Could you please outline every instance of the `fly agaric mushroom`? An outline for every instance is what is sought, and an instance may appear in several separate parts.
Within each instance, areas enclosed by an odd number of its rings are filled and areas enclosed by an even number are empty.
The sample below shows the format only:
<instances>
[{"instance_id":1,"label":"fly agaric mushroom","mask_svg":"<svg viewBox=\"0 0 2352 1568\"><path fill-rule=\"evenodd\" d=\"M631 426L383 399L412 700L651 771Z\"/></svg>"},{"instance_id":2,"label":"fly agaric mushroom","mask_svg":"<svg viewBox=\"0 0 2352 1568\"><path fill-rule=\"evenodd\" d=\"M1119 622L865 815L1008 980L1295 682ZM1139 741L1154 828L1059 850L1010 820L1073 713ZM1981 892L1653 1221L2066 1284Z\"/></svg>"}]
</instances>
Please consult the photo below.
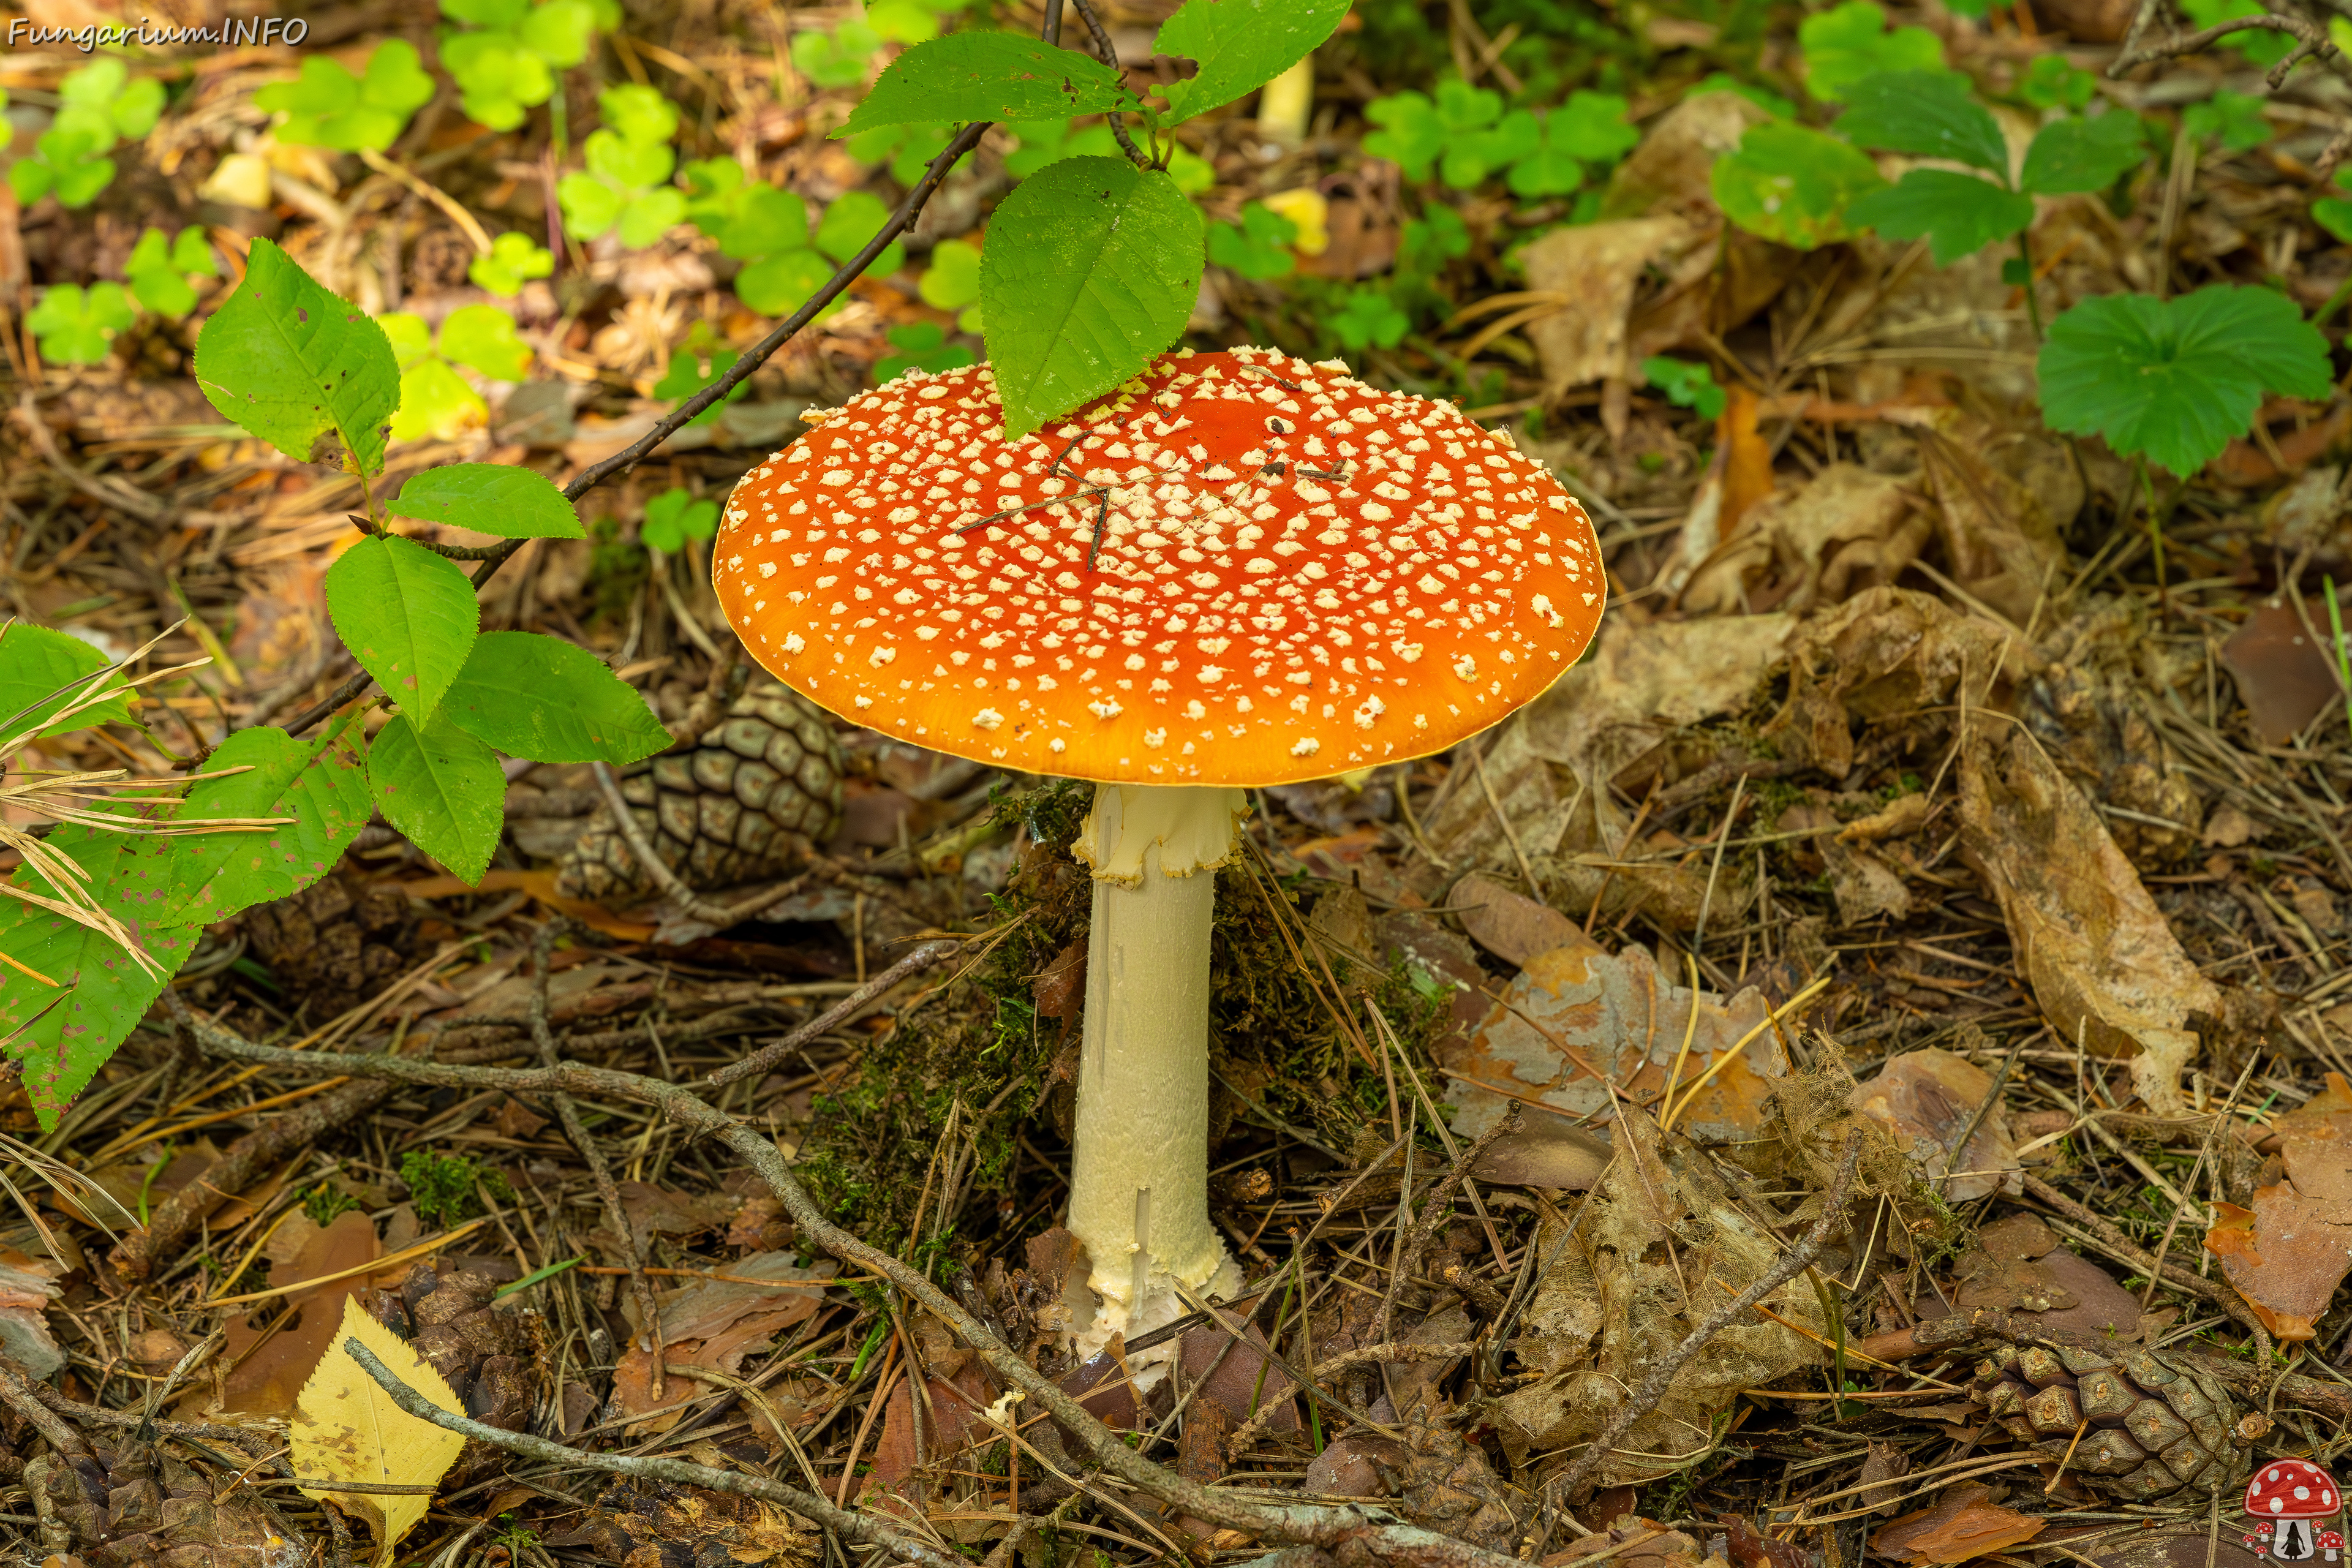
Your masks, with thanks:
<instances>
[{"instance_id":1,"label":"fly agaric mushroom","mask_svg":"<svg viewBox=\"0 0 2352 1568\"><path fill-rule=\"evenodd\" d=\"M2332 1477L2318 1466L2301 1459L2280 1459L2263 1467L2249 1480L2244 1501L2245 1511L2259 1521L2273 1521L2266 1531L2268 1553L2283 1561L2306 1561L2319 1555L2309 1521L2333 1516L2342 1504Z\"/></svg>"},{"instance_id":2,"label":"fly agaric mushroom","mask_svg":"<svg viewBox=\"0 0 2352 1568\"><path fill-rule=\"evenodd\" d=\"M1154 1327L1182 1311L1177 1290L1221 1296L1239 1281L1207 1211L1207 1048L1213 874L1233 855L1247 788L1313 779L1439 752L1496 722L1547 689L1591 640L1606 594L1597 541L1586 514L1543 467L1444 403L1370 388L1332 363L1244 348L1170 353L1106 398L1010 443L990 367L907 374L841 408L803 416L819 427L739 482L713 551L715 589L734 629L763 667L818 704L884 733L987 764L1096 782L1095 805L1075 847L1096 877L1068 1226L1087 1247L1100 1312L1088 1340Z\"/></svg>"}]
</instances>

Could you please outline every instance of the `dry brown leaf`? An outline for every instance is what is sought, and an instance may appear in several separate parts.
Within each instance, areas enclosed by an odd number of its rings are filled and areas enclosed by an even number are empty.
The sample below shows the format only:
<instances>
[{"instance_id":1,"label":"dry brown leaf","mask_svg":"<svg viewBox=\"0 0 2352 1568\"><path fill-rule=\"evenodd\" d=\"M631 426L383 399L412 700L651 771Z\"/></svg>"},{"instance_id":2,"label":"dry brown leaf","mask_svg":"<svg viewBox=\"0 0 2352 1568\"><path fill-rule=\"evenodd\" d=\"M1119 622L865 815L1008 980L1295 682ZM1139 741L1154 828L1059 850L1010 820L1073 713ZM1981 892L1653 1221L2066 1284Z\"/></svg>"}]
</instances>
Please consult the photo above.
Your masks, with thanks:
<instances>
[{"instance_id":1,"label":"dry brown leaf","mask_svg":"<svg viewBox=\"0 0 2352 1568\"><path fill-rule=\"evenodd\" d=\"M226 1376L224 1403L226 1409L256 1415L283 1415L294 1411L300 1391L340 1336L346 1302L363 1297L375 1284L369 1276L353 1275L286 1296L282 1307L272 1301L226 1326L226 1340L219 1360L234 1368ZM325 1278L372 1261L383 1255L373 1223L363 1211L347 1211L321 1230L299 1214L270 1239L273 1282L281 1285Z\"/></svg>"},{"instance_id":2,"label":"dry brown leaf","mask_svg":"<svg viewBox=\"0 0 2352 1568\"><path fill-rule=\"evenodd\" d=\"M804 1284L830 1279L839 1266L828 1258L802 1269L793 1252L779 1251L748 1256L726 1265L721 1271L737 1278L726 1280L698 1280L657 1295L667 1368L681 1372L699 1367L733 1376L747 1355L768 1345L776 1334L811 1317L823 1302L823 1290ZM661 1410L628 1428L635 1436L667 1430L683 1417L680 1388L666 1384L662 1399L653 1397L652 1356L634 1300L624 1296L622 1308L634 1331L629 1347L614 1372L613 1396L624 1413L636 1416Z\"/></svg>"},{"instance_id":3,"label":"dry brown leaf","mask_svg":"<svg viewBox=\"0 0 2352 1568\"><path fill-rule=\"evenodd\" d=\"M2039 436L2001 432L1965 416L1953 413L1919 438L1924 471L1936 498L1934 521L1949 573L1970 595L2021 627L2032 623L2065 551L2058 531L2072 521L2083 503L2084 489L2075 466L2063 446Z\"/></svg>"},{"instance_id":4,"label":"dry brown leaf","mask_svg":"<svg viewBox=\"0 0 2352 1568\"><path fill-rule=\"evenodd\" d=\"M2275 597L2260 605L2222 645L2219 653L2263 739L2271 745L2284 745L2339 695L2338 682L2325 653L2305 627L2304 616L2292 605Z\"/></svg>"},{"instance_id":5,"label":"dry brown leaf","mask_svg":"<svg viewBox=\"0 0 2352 1568\"><path fill-rule=\"evenodd\" d=\"M1950 704L1965 676L1971 701L1979 701L1995 666L2013 652L2014 633L1954 609L1931 595L1884 586L1866 590L1829 613L1806 621L1789 645L1790 687L1788 700L1764 731L1784 760L1817 766L1835 778L1843 778L1853 763L1853 721L1878 722Z\"/></svg>"},{"instance_id":6,"label":"dry brown leaf","mask_svg":"<svg viewBox=\"0 0 2352 1568\"><path fill-rule=\"evenodd\" d=\"M355 1337L402 1381L427 1400L451 1414L464 1415L464 1406L443 1378L404 1341L364 1311L355 1300L346 1300L335 1342L303 1387L289 1435L296 1473L308 1479L430 1488L447 1472L465 1446L466 1438L402 1410L346 1350L341 1342ZM389 1568L398 1542L426 1515L430 1493L343 1492L328 1485L299 1489L308 1497L327 1501L367 1522L377 1544L376 1568Z\"/></svg>"},{"instance_id":7,"label":"dry brown leaf","mask_svg":"<svg viewBox=\"0 0 2352 1568\"><path fill-rule=\"evenodd\" d=\"M1870 1552L1907 1563L1954 1564L2000 1551L2034 1538L2044 1529L2046 1521L1989 1502L1990 1488L1969 1482L1948 1489L1933 1506L1903 1516L1884 1526L1870 1539Z\"/></svg>"},{"instance_id":8,"label":"dry brown leaf","mask_svg":"<svg viewBox=\"0 0 2352 1568\"><path fill-rule=\"evenodd\" d=\"M2205 1247L2221 1258L2224 1276L2273 1336L2287 1342L2315 1339L2315 1321L2328 1308L2337 1286L2352 1269L2352 1205L2339 1200L2303 1196L2290 1181L2255 1189L2251 1210L2226 1203L2214 1205L2221 1218L2205 1235Z\"/></svg>"},{"instance_id":9,"label":"dry brown leaf","mask_svg":"<svg viewBox=\"0 0 2352 1568\"><path fill-rule=\"evenodd\" d=\"M2302 1105L2276 1120L2274 1129L2281 1141L2281 1152L2286 1177L2299 1194L2313 1199L2352 1203L2352 1087L2340 1074L2326 1072L2323 1089Z\"/></svg>"},{"instance_id":10,"label":"dry brown leaf","mask_svg":"<svg viewBox=\"0 0 2352 1568\"><path fill-rule=\"evenodd\" d=\"M1461 920L1464 930L1483 948L1510 964L1522 966L1538 953L1591 942L1575 921L1561 912L1509 887L1486 873L1475 872L1457 880L1445 897L1446 907Z\"/></svg>"},{"instance_id":11,"label":"dry brown leaf","mask_svg":"<svg viewBox=\"0 0 2352 1568\"><path fill-rule=\"evenodd\" d=\"M1801 614L1822 603L1837 604L1859 590L1893 582L1928 540L1932 525L1901 479L1849 464L1837 462L1823 469L1800 489L1761 496L1709 560L1682 587L1681 605L1696 615L1727 614L1741 609L1784 609Z\"/></svg>"},{"instance_id":12,"label":"dry brown leaf","mask_svg":"<svg viewBox=\"0 0 2352 1568\"><path fill-rule=\"evenodd\" d=\"M1880 1073L1853 1091L1852 1108L1892 1129L1898 1144L1912 1155L1931 1180L1953 1171L1940 1187L1945 1197L1954 1203L1974 1202L1999 1189L2012 1196L2022 1195L2021 1172L2004 1109L1997 1101L1978 1117L1995 1089L1991 1075L1958 1054L1928 1047L1893 1058ZM1973 1124L1966 1146L1954 1151L1953 1144Z\"/></svg>"},{"instance_id":13,"label":"dry brown leaf","mask_svg":"<svg viewBox=\"0 0 2352 1568\"><path fill-rule=\"evenodd\" d=\"M1630 381L1628 329L1637 285L1652 265L1669 265L1693 251L1702 232L1677 216L1654 216L1557 227L1521 251L1529 291L1559 295L1572 304L1527 325L1545 373L1548 396L1556 397L1573 387L1597 381Z\"/></svg>"},{"instance_id":14,"label":"dry brown leaf","mask_svg":"<svg viewBox=\"0 0 2352 1568\"><path fill-rule=\"evenodd\" d=\"M51 1333L44 1311L62 1293L56 1281L62 1270L57 1264L10 1249L0 1249L0 1352L37 1378L46 1379L64 1368L67 1359Z\"/></svg>"},{"instance_id":15,"label":"dry brown leaf","mask_svg":"<svg viewBox=\"0 0 2352 1568\"><path fill-rule=\"evenodd\" d=\"M2037 1216L2015 1215L1979 1228L1953 1265L1955 1286L1948 1298L1934 1296L1914 1302L1919 1316L1942 1316L1982 1307L2026 1314L2047 1330L2095 1336L2103 1341L2137 1336L2143 1321L2137 1300L2102 1268L2067 1249Z\"/></svg>"},{"instance_id":16,"label":"dry brown leaf","mask_svg":"<svg viewBox=\"0 0 2352 1568\"><path fill-rule=\"evenodd\" d=\"M1772 1003L1752 986L1727 1000L1711 992L1694 993L1659 972L1648 951L1633 944L1614 957L1580 944L1534 956L1509 985L1476 1036L1463 1047L1441 1052L1440 1063L1455 1079L1449 1092L1457 1131L1476 1137L1502 1114L1507 1094L1581 1115L1610 1112L1612 1090L1641 1104L1664 1091L1680 1057L1678 1097L1745 1037L1748 1043L1695 1097L1675 1124L1693 1136L1717 1142L1756 1136L1773 1087L1788 1074L1787 1060L1769 1020Z\"/></svg>"},{"instance_id":17,"label":"dry brown leaf","mask_svg":"<svg viewBox=\"0 0 2352 1568\"><path fill-rule=\"evenodd\" d=\"M2179 1075L2197 1048L2191 1018L2221 1013L2221 993L2189 959L2093 805L2024 731L2007 725L1975 731L1965 742L1961 771L1961 853L2000 901L2021 968L2059 1037L2105 1058L2130 1058L2134 1088L2154 1115L2179 1114Z\"/></svg>"}]
</instances>

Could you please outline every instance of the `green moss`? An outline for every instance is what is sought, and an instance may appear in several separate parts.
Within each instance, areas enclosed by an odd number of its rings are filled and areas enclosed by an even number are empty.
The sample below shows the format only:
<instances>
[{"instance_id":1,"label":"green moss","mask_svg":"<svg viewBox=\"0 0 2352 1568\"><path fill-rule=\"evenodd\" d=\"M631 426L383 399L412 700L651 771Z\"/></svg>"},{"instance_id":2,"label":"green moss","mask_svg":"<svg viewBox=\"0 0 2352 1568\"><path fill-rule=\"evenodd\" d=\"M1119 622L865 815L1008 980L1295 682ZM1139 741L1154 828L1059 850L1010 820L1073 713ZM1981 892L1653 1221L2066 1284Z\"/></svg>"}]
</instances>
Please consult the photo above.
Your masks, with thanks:
<instances>
[{"instance_id":1,"label":"green moss","mask_svg":"<svg viewBox=\"0 0 2352 1568\"><path fill-rule=\"evenodd\" d=\"M403 1157L399 1175L409 1190L410 1201L421 1222L436 1228L449 1228L484 1212L476 1188L502 1203L513 1195L504 1177L495 1171L482 1170L472 1157L439 1154L427 1150L412 1150Z\"/></svg>"},{"instance_id":2,"label":"green moss","mask_svg":"<svg viewBox=\"0 0 2352 1568\"><path fill-rule=\"evenodd\" d=\"M314 1225L323 1227L329 1225L341 1214L360 1208L362 1205L332 1182L323 1182L301 1191L299 1200L306 1215Z\"/></svg>"}]
</instances>

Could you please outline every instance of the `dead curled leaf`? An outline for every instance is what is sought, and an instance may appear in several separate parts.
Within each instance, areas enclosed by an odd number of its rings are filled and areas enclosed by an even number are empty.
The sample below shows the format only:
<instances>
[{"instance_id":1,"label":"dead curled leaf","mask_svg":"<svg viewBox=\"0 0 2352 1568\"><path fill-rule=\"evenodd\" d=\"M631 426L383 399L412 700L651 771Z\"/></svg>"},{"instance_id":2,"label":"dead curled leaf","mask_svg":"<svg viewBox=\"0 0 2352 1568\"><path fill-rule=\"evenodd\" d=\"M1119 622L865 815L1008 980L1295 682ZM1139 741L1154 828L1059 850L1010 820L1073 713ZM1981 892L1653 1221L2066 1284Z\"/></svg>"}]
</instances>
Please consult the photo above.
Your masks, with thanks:
<instances>
[{"instance_id":1,"label":"dead curled leaf","mask_svg":"<svg viewBox=\"0 0 2352 1568\"><path fill-rule=\"evenodd\" d=\"M1948 1488L1933 1506L1897 1518L1875 1531L1869 1543L1871 1552L1909 1564L1954 1564L2001 1551L2034 1538L2045 1528L2045 1521L1990 1502L1990 1489L1981 1484L1965 1483Z\"/></svg>"},{"instance_id":2,"label":"dead curled leaf","mask_svg":"<svg viewBox=\"0 0 2352 1568\"><path fill-rule=\"evenodd\" d=\"M325 1482L340 1480L431 1488L447 1472L465 1446L465 1437L401 1410L342 1345L354 1337L421 1396L452 1414L464 1414L464 1405L444 1380L413 1349L347 1297L335 1343L303 1386L289 1437L297 1475ZM299 1489L366 1521L377 1542L376 1568L389 1568L400 1539L425 1516L432 1498L427 1490L410 1494L340 1491L329 1484Z\"/></svg>"},{"instance_id":3,"label":"dead curled leaf","mask_svg":"<svg viewBox=\"0 0 2352 1568\"><path fill-rule=\"evenodd\" d=\"M1747 1043L1696 1094L1675 1125L1694 1137L1718 1142L1756 1136L1771 1088L1789 1069L1770 1019L1771 1004L1761 991L1749 986L1729 999L1675 984L1637 944L1613 957L1580 944L1533 956L1467 1046L1441 1051L1441 1065L1455 1077L1448 1099L1457 1108L1454 1126L1466 1137L1480 1134L1501 1115L1507 1094L1606 1121L1616 1094L1643 1104L1662 1094L1680 1060L1677 1098L1747 1038Z\"/></svg>"},{"instance_id":4,"label":"dead curled leaf","mask_svg":"<svg viewBox=\"0 0 2352 1568\"><path fill-rule=\"evenodd\" d=\"M2103 1058L2131 1059L2134 1088L2154 1115L2179 1113L2179 1077L2198 1046L2191 1020L2221 1013L2221 994L2187 954L2089 800L2023 730L2003 725L1997 734L1979 730L1967 736L1959 769L1961 853L1999 900L2022 969L2045 1016L2060 1036Z\"/></svg>"},{"instance_id":5,"label":"dead curled leaf","mask_svg":"<svg viewBox=\"0 0 2352 1568\"><path fill-rule=\"evenodd\" d=\"M1893 582L1929 539L1933 525L1902 479L1840 462L1824 468L1801 488L1770 495L1748 510L1681 589L1681 606L1692 614L1713 615L1775 608L1802 613L1820 604L1836 604L1856 590Z\"/></svg>"},{"instance_id":6,"label":"dead curled leaf","mask_svg":"<svg viewBox=\"0 0 2352 1568\"><path fill-rule=\"evenodd\" d=\"M2021 1172L2004 1109L1997 1103L1986 1107L1995 1089L1991 1075L1965 1058L1939 1048L1927 1047L1893 1058L1878 1074L1854 1090L1853 1109L1889 1127L1931 1181L1952 1171L1940 1190L1953 1203L1973 1202L1999 1189L2012 1196L2022 1195ZM1965 1147L1952 1147L1966 1131L1969 1134Z\"/></svg>"},{"instance_id":7,"label":"dead curled leaf","mask_svg":"<svg viewBox=\"0 0 2352 1568\"><path fill-rule=\"evenodd\" d=\"M2214 1205L2221 1217L2205 1236L2205 1248L2221 1258L2224 1276L2273 1336L2287 1342L2315 1339L2315 1320L2329 1307L2336 1288L2352 1269L2352 1205L2340 1198L2311 1198L2299 1194L2291 1181L2256 1189L2251 1209L2223 1203Z\"/></svg>"}]
</instances>

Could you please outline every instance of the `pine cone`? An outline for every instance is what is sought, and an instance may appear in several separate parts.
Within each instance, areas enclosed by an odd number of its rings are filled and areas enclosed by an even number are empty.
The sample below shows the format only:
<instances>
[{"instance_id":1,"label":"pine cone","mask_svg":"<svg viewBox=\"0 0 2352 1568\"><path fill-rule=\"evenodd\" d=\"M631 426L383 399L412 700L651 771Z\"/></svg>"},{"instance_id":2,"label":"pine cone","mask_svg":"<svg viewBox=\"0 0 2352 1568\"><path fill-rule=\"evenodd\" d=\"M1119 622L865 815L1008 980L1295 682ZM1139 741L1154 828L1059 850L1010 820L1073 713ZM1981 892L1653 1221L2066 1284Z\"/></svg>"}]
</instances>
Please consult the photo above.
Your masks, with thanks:
<instances>
[{"instance_id":1,"label":"pine cone","mask_svg":"<svg viewBox=\"0 0 2352 1568\"><path fill-rule=\"evenodd\" d=\"M2146 1348L2115 1355L2068 1347L2009 1347L1979 1364L1971 1395L2016 1439L2066 1461L2066 1469L2097 1490L2130 1500L2150 1500L2187 1489L2203 1492L2240 1481L2249 1457L2236 1426L2236 1409L2221 1383L2185 1361Z\"/></svg>"},{"instance_id":2,"label":"pine cone","mask_svg":"<svg viewBox=\"0 0 2352 1568\"><path fill-rule=\"evenodd\" d=\"M780 685L747 691L692 751L656 757L648 770L624 778L620 787L638 826L665 861L690 887L699 889L757 880L788 872L809 844L828 842L840 823L842 762L830 723L815 709ZM560 863L557 892L613 906L649 897L653 885L605 809L600 809Z\"/></svg>"},{"instance_id":3,"label":"pine cone","mask_svg":"<svg viewBox=\"0 0 2352 1568\"><path fill-rule=\"evenodd\" d=\"M238 918L253 956L268 969L289 1005L307 1000L312 1022L324 1021L378 994L384 981L413 964L415 920L406 899L394 889L366 883L348 866L288 897L253 907Z\"/></svg>"}]
</instances>

